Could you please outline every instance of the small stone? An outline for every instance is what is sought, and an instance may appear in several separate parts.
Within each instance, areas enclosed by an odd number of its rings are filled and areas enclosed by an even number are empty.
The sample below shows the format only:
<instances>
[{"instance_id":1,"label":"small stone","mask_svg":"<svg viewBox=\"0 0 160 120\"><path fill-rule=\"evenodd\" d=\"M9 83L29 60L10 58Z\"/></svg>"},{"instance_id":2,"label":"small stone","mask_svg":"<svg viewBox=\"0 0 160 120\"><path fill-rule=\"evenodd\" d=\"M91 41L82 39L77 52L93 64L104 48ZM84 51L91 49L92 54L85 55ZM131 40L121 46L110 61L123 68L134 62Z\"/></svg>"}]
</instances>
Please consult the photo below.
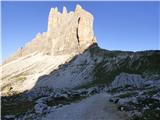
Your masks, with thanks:
<instances>
[{"instance_id":1,"label":"small stone","mask_svg":"<svg viewBox=\"0 0 160 120\"><path fill-rule=\"evenodd\" d=\"M123 111L124 109L124 107L120 107L120 110Z\"/></svg>"},{"instance_id":2,"label":"small stone","mask_svg":"<svg viewBox=\"0 0 160 120\"><path fill-rule=\"evenodd\" d=\"M5 115L4 118L10 120L14 120L15 116L16 115Z\"/></svg>"},{"instance_id":3,"label":"small stone","mask_svg":"<svg viewBox=\"0 0 160 120\"><path fill-rule=\"evenodd\" d=\"M42 114L45 109L47 109L47 105L42 103L39 103L34 106L35 113Z\"/></svg>"}]
</instances>

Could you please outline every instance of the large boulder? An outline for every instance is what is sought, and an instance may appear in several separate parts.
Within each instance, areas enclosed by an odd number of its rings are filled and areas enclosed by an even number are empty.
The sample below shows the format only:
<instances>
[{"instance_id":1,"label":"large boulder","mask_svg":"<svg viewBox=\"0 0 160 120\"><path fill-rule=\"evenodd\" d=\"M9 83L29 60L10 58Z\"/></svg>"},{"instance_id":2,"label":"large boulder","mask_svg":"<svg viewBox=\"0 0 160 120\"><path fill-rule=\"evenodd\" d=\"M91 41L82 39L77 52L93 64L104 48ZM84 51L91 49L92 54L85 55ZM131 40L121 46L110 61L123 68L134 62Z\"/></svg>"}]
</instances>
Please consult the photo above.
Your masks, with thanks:
<instances>
[{"instance_id":1,"label":"large boulder","mask_svg":"<svg viewBox=\"0 0 160 120\"><path fill-rule=\"evenodd\" d=\"M143 86L144 86L144 80L141 76L141 75L134 74L122 73L120 75L116 76L115 80L111 83L111 88L116 88L130 86L134 87L139 88Z\"/></svg>"}]
</instances>

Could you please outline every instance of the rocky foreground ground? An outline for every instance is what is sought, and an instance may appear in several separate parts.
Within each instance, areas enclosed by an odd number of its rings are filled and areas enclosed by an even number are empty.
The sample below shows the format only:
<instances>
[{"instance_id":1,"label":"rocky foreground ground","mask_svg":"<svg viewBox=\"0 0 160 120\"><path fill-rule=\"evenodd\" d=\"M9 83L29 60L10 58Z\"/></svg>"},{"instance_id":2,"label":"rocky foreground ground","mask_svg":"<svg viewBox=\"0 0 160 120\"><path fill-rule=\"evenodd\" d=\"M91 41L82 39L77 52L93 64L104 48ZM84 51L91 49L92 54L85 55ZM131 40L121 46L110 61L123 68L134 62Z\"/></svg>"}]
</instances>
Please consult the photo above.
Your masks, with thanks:
<instances>
[{"instance_id":1,"label":"rocky foreground ground","mask_svg":"<svg viewBox=\"0 0 160 120\"><path fill-rule=\"evenodd\" d=\"M13 104L14 107L20 108L22 107L18 107L19 102L24 102L24 104L28 104L32 103L34 105L29 105L26 111L16 111L20 113L16 115L5 115L3 119L9 119L11 118L19 120L34 119L41 120L39 119L45 120L49 120L53 119L58 120L75 120L73 119L82 120L94 119L107 120L105 119L114 120L145 120L145 119L152 120L158 120L160 116L160 87L159 89L160 84L160 80L152 81L144 81L139 75L122 73L121 75L117 76L110 86L103 86L79 89L72 90L64 89L58 89L54 91L49 91L45 89L41 89L41 91L44 95L44 97L40 96L35 93L29 94L28 92L24 95L11 98L3 98L2 103L7 106L3 107L12 107L11 104L17 102L17 106ZM8 113L13 112L14 114L13 107L10 111L8 108ZM122 78L125 82L120 82ZM46 91L51 94L46 95ZM8 104L9 102L10 100L10 104ZM134 82L137 81L139 82Z\"/></svg>"}]
</instances>

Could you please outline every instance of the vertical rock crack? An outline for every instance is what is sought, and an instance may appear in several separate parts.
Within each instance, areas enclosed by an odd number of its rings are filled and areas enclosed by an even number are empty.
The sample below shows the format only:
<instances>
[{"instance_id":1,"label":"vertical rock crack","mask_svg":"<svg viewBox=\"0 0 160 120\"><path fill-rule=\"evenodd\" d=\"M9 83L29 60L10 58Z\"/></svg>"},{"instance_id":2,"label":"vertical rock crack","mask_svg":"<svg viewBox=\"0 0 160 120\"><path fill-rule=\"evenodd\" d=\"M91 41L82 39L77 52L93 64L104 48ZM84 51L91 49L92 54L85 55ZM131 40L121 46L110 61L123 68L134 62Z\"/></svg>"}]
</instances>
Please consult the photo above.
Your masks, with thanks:
<instances>
[{"instance_id":1,"label":"vertical rock crack","mask_svg":"<svg viewBox=\"0 0 160 120\"><path fill-rule=\"evenodd\" d=\"M80 44L80 42L78 32L78 27L77 27L76 31L77 41L78 39L78 44ZM78 21L78 25L79 27L80 18L79 16Z\"/></svg>"}]
</instances>

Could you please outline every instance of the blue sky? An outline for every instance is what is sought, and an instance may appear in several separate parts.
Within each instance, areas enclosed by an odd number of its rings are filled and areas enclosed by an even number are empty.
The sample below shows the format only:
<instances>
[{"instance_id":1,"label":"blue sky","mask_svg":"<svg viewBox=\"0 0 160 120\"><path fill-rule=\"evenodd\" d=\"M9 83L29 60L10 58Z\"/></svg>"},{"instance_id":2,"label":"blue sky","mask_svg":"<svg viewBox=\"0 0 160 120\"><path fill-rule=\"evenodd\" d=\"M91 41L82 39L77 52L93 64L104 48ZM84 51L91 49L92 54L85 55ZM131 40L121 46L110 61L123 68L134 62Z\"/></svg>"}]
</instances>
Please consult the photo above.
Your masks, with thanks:
<instances>
[{"instance_id":1,"label":"blue sky","mask_svg":"<svg viewBox=\"0 0 160 120\"><path fill-rule=\"evenodd\" d=\"M112 1L104 2L91 2L86 2L2 2L2 58L3 60L13 53L19 48L24 45L28 42L32 40L38 32L46 32L47 28L48 15L51 7L55 7L57 6L60 11L62 11L62 7L66 6L69 11L74 11L76 4L80 4L83 8L90 12L94 17L94 32L98 43L100 47L110 50L120 50L135 51L155 49L160 49L159 42L160 38L159 37L159 29L160 25L158 23L159 18L160 14L160 9L159 11L160 3L158 2L125 2L110 2Z\"/></svg>"}]
</instances>

